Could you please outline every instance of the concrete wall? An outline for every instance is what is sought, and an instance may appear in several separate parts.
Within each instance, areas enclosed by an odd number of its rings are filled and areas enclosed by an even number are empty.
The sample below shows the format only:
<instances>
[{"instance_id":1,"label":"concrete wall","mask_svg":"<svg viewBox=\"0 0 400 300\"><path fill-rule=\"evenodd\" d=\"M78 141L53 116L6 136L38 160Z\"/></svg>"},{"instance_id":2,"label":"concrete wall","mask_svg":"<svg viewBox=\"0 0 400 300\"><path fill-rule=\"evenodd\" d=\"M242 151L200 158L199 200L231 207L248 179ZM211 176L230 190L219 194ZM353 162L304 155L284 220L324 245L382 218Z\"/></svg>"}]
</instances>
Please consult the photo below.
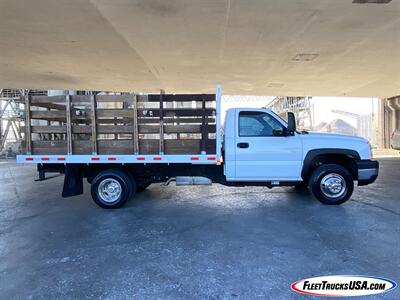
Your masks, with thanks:
<instances>
[{"instance_id":1,"label":"concrete wall","mask_svg":"<svg viewBox=\"0 0 400 300\"><path fill-rule=\"evenodd\" d=\"M394 96L396 97L387 98L382 100L383 110L382 132L383 134L383 145L386 149L390 147L390 136L395 129L400 129L400 96Z\"/></svg>"}]
</instances>

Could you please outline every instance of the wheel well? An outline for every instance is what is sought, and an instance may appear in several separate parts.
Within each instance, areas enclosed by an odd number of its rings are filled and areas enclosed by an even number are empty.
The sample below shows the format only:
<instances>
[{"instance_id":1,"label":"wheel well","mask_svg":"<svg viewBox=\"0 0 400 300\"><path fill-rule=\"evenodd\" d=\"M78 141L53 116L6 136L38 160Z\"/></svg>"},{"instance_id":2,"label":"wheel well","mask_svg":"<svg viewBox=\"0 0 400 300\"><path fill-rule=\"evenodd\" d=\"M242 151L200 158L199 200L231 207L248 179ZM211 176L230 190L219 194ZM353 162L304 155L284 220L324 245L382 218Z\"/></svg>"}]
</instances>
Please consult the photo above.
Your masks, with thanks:
<instances>
[{"instance_id":1,"label":"wheel well","mask_svg":"<svg viewBox=\"0 0 400 300\"><path fill-rule=\"evenodd\" d=\"M135 179L137 185L144 185L148 183L152 183L153 182L149 179L151 176L151 174L145 174L143 166L139 165L135 166L136 167L131 167L119 165L103 164L98 164L96 165L92 165L89 167L85 167L85 178L86 176L88 182L91 183L94 178L95 177L100 173L107 170L117 169L126 172Z\"/></svg>"},{"instance_id":2,"label":"wheel well","mask_svg":"<svg viewBox=\"0 0 400 300\"><path fill-rule=\"evenodd\" d=\"M354 180L357 180L358 175L357 170L356 163L354 157L350 156L346 154L337 154L331 153L333 154L321 154L316 156L309 162L307 168L302 170L302 176L304 180L308 180L312 173L318 166L326 164L336 164L341 166L348 170L352 176Z\"/></svg>"}]
</instances>

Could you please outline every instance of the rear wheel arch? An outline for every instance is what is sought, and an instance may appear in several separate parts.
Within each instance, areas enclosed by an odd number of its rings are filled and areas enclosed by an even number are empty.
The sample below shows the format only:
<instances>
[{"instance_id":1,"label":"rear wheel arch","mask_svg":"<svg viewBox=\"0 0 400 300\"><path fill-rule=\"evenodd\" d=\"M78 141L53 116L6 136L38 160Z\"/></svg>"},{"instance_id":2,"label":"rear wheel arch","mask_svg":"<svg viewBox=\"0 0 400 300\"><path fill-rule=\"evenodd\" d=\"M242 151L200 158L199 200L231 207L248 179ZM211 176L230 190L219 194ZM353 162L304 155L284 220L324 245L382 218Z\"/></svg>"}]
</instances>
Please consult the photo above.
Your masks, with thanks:
<instances>
[{"instance_id":1,"label":"rear wheel arch","mask_svg":"<svg viewBox=\"0 0 400 300\"><path fill-rule=\"evenodd\" d=\"M345 168L349 171L355 181L359 175L357 173L356 160L360 160L359 154L356 150L344 149L326 148L324 149L314 149L309 151L306 155L303 162L303 166L302 170L301 175L304 181L308 181L313 171L319 166L325 164L336 164L341 166Z\"/></svg>"}]
</instances>

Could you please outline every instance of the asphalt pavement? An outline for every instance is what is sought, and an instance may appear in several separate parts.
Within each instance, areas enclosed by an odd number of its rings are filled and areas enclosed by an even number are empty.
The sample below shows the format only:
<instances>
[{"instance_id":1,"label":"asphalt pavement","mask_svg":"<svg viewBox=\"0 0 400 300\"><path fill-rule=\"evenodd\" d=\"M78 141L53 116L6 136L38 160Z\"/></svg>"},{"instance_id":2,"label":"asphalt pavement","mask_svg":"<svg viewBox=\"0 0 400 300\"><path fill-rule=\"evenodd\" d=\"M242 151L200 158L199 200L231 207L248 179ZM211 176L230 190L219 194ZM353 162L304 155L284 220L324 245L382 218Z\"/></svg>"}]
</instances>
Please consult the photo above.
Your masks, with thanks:
<instances>
[{"instance_id":1,"label":"asphalt pavement","mask_svg":"<svg viewBox=\"0 0 400 300\"><path fill-rule=\"evenodd\" d=\"M34 165L18 165L13 162L0 162L0 299L45 298L75 299L80 298L127 299L295 299L306 298L290 290L290 284L298 280L314 276L345 274L380 276L400 282L400 158L380 159L381 169L377 183L363 187L357 187L351 200L340 206L323 206L307 192L298 192L291 188L269 188L257 187L237 188L214 185L210 187L183 187L152 185L120 210L104 210L95 205L86 186L84 195L63 199L61 193L63 178L59 177L43 182L33 182L37 176ZM381 299L400 299L400 293L398 289L378 297Z\"/></svg>"}]
</instances>

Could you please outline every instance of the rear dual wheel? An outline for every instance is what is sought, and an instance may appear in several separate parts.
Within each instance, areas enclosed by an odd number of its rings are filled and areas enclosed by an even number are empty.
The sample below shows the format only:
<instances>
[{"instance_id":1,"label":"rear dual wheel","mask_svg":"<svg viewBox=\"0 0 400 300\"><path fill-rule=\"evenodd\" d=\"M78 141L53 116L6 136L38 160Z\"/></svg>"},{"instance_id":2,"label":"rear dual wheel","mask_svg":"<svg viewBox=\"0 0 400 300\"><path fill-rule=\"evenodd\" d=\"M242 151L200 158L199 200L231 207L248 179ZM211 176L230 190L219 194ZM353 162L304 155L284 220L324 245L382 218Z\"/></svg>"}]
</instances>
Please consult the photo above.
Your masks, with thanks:
<instances>
[{"instance_id":1,"label":"rear dual wheel","mask_svg":"<svg viewBox=\"0 0 400 300\"><path fill-rule=\"evenodd\" d=\"M91 186L91 194L93 199L96 204L103 208L110 209L122 207L126 202L129 199L133 196L136 191L136 184L134 179L132 175L125 170L119 169L111 169L100 172L92 181Z\"/></svg>"}]
</instances>

